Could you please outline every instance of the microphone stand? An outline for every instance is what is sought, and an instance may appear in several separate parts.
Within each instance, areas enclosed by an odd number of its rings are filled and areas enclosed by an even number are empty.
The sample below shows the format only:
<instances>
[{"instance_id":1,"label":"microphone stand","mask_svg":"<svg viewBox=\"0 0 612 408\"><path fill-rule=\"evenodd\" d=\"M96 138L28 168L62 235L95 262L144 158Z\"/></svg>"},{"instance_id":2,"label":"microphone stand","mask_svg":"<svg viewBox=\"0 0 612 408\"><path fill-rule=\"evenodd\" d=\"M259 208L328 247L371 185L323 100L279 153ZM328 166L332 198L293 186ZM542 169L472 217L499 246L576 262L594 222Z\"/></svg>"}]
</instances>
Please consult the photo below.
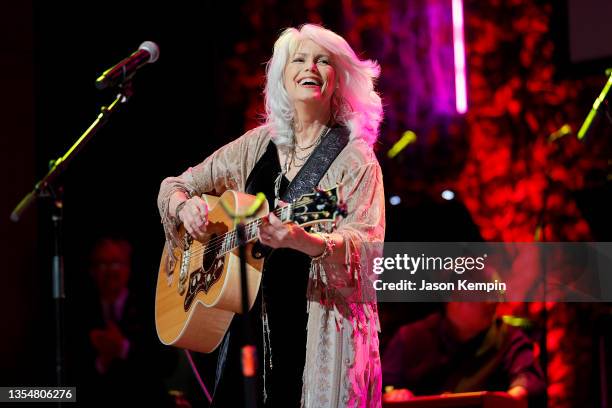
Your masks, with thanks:
<instances>
[{"instance_id":1,"label":"microphone stand","mask_svg":"<svg viewBox=\"0 0 612 408\"><path fill-rule=\"evenodd\" d=\"M542 271L542 276L543 298L541 302L542 306L539 317L541 325L538 341L540 348L540 361L542 368L545 384L548 384L548 370L549 358L547 346L548 332L548 322L549 318L547 308L547 298L546 294L547 290L547 268L546 253L545 249L541 246L538 252L539 258L539 265ZM547 172L546 177L547 182L542 199L542 208L537 218L537 223L534 238L534 242L546 242L547 238L545 232L548 220L547 213L547 204L550 193L552 181ZM545 392L543 406L547 406L548 402L548 393Z\"/></svg>"},{"instance_id":2,"label":"microphone stand","mask_svg":"<svg viewBox=\"0 0 612 408\"><path fill-rule=\"evenodd\" d=\"M541 324L538 342L540 349L540 360L544 377L545 383L548 383L548 370L549 358L547 346L548 330L548 322L549 318L547 308L547 270L548 264L546 258L546 249L540 245L539 256L539 265L542 271L542 283L543 293L542 306L539 317ZM547 242L548 238L545 233L549 217L547 217L547 206L549 197L551 193L553 181L549 175L550 163L550 157L547 157L546 165L545 169L546 183L542 196L542 207L536 219L537 222L533 241L541 243ZM552 154L553 158L557 157L559 147L556 140L572 133L572 129L568 124L564 124L561 128L549 135L547 139L549 146L553 147ZM544 399L544 407L548 402L548 396L545 392Z\"/></svg>"},{"instance_id":3,"label":"microphone stand","mask_svg":"<svg viewBox=\"0 0 612 408\"><path fill-rule=\"evenodd\" d=\"M70 162L108 121L111 115L133 95L132 82L128 80L119 86L119 92L116 98L108 107L102 105L99 115L63 156L50 162L49 171L19 203L12 212L10 218L14 222L18 222L23 214L37 199L46 198L51 198L53 206L51 218L53 226L54 247L52 262L52 295L54 300L55 340L55 370L57 387L64 385L65 377L65 344L64 321L64 301L65 297L64 282L64 264L62 244L63 204L62 197L63 189L61 185L54 189L54 182L65 170Z\"/></svg>"},{"instance_id":4,"label":"microphone stand","mask_svg":"<svg viewBox=\"0 0 612 408\"><path fill-rule=\"evenodd\" d=\"M607 371L606 366L605 333L601 328L606 326L600 323L606 321L600 318L596 321L595 334L597 344L599 364L598 368L600 377L599 392L599 403L602 408L608 407ZM612 116L606 98L612 86L612 68L608 68L605 72L608 78L601 92L594 102L592 107L581 127L577 135L578 140L582 140L589 129L595 116L600 107L601 103L605 103L605 113L609 122L612 123Z\"/></svg>"},{"instance_id":5,"label":"microphone stand","mask_svg":"<svg viewBox=\"0 0 612 408\"><path fill-rule=\"evenodd\" d=\"M227 214L234 219L235 226L236 225L240 263L241 299L242 316L243 344L241 347L241 360L243 381L246 408L257 408L256 384L257 378L257 352L252 328L248 316L249 309L247 272L246 265L246 248L247 242L244 224L245 219L254 215L259 209L266 198L263 193L258 193L257 198L244 214L240 214L233 212L224 201L220 201L222 207Z\"/></svg>"}]
</instances>

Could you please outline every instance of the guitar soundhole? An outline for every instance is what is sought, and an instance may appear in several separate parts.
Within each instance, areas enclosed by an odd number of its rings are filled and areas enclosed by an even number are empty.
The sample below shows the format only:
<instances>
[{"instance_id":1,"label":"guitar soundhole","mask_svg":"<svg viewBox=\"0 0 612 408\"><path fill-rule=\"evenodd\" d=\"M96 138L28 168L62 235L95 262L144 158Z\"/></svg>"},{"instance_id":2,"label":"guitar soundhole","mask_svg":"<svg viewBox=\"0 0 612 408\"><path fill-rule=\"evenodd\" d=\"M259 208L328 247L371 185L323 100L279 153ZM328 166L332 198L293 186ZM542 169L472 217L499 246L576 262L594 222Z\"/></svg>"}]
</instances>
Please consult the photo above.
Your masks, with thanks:
<instances>
[{"instance_id":1,"label":"guitar soundhole","mask_svg":"<svg viewBox=\"0 0 612 408\"><path fill-rule=\"evenodd\" d=\"M188 288L184 303L185 312L189 309L197 293L201 291L207 294L210 289L219 279L223 271L224 260L224 256L218 256L221 249L220 241L217 234L212 234L202 254L202 267L196 271L192 272L189 278Z\"/></svg>"}]
</instances>

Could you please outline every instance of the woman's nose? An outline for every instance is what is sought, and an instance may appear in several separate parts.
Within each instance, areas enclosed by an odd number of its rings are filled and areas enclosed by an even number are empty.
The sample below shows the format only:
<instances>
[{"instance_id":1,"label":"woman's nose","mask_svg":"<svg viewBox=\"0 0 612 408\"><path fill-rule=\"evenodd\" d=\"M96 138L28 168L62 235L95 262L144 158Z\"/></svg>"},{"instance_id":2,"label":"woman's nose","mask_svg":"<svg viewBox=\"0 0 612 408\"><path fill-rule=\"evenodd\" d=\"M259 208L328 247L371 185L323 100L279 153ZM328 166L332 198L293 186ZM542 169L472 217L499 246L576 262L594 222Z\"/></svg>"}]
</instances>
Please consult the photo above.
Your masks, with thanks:
<instances>
[{"instance_id":1,"label":"woman's nose","mask_svg":"<svg viewBox=\"0 0 612 408\"><path fill-rule=\"evenodd\" d=\"M311 61L307 64L306 65L306 70L309 71L313 72L317 72L317 66L315 61Z\"/></svg>"}]
</instances>

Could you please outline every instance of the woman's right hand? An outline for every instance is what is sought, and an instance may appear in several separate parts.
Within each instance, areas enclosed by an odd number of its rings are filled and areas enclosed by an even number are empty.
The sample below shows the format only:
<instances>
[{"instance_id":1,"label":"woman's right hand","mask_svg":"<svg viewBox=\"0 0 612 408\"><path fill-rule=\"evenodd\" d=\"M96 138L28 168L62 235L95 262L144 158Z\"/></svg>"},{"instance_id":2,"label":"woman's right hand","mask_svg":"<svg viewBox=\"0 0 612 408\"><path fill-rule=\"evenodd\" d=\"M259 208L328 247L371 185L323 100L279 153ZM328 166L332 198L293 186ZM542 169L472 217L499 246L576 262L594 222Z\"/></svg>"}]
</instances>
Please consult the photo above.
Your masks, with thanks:
<instances>
[{"instance_id":1,"label":"woman's right hand","mask_svg":"<svg viewBox=\"0 0 612 408\"><path fill-rule=\"evenodd\" d=\"M188 199L182 207L177 215L180 220L189 234L196 240L203 241L205 238L206 227L208 223L208 207L205 201L197 195Z\"/></svg>"}]
</instances>

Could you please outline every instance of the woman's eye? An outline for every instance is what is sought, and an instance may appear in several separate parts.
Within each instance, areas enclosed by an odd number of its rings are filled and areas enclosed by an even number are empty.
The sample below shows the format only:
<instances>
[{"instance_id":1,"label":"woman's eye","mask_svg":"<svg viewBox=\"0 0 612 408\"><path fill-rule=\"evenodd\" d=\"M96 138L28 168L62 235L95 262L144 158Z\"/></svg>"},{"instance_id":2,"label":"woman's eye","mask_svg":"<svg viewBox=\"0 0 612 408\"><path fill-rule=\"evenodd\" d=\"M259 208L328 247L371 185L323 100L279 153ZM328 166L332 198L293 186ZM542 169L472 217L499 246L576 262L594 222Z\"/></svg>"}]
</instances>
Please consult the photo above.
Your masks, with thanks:
<instances>
[{"instance_id":1,"label":"woman's eye","mask_svg":"<svg viewBox=\"0 0 612 408\"><path fill-rule=\"evenodd\" d=\"M302 62L304 61L303 58L296 58L292 61L295 62Z\"/></svg>"},{"instance_id":2,"label":"woman's eye","mask_svg":"<svg viewBox=\"0 0 612 408\"><path fill-rule=\"evenodd\" d=\"M330 63L328 62L330 61L322 59L317 62L321 63L326 64L326 65Z\"/></svg>"}]
</instances>

